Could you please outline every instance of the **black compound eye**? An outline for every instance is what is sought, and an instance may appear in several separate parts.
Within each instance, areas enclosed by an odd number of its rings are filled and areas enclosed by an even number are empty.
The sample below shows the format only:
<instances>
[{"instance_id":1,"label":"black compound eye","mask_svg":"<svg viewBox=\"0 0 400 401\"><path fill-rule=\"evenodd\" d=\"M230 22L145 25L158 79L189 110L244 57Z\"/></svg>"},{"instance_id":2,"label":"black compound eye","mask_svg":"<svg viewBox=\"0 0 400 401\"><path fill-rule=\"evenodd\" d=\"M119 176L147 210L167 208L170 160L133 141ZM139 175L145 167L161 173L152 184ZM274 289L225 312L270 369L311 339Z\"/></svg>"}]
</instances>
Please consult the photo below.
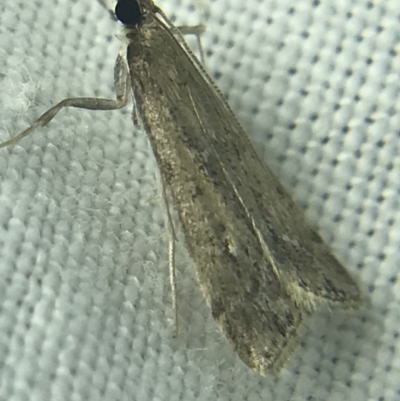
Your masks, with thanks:
<instances>
[{"instance_id":1,"label":"black compound eye","mask_svg":"<svg viewBox=\"0 0 400 401\"><path fill-rule=\"evenodd\" d=\"M140 21L142 16L140 8L138 2L135 0L119 0L115 8L115 14L118 20L125 25L136 26Z\"/></svg>"}]
</instances>

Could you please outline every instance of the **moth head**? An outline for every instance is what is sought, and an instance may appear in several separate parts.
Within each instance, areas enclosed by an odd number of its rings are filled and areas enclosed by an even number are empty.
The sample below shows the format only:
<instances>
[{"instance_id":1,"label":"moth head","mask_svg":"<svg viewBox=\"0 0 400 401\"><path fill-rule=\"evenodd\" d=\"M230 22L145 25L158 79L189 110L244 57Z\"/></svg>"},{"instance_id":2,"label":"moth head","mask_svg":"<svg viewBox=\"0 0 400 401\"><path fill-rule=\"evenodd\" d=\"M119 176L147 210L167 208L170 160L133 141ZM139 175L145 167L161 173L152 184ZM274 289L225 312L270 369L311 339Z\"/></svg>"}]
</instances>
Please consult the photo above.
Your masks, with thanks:
<instances>
[{"instance_id":1,"label":"moth head","mask_svg":"<svg viewBox=\"0 0 400 401\"><path fill-rule=\"evenodd\" d=\"M153 4L150 0L118 0L115 9L115 15L117 19L125 25L133 27L141 23L141 22Z\"/></svg>"}]
</instances>

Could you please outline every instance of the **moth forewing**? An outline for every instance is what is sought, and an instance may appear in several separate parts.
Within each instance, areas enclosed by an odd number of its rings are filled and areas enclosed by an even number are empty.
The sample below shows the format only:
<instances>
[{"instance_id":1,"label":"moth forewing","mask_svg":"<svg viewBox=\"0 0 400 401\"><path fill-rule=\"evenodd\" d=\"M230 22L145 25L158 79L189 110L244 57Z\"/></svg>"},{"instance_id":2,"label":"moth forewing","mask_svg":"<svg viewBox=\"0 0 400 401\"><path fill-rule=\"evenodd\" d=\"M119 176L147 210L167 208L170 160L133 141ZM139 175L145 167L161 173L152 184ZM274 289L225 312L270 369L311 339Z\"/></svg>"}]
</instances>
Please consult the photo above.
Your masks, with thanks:
<instances>
[{"instance_id":1,"label":"moth forewing","mask_svg":"<svg viewBox=\"0 0 400 401\"><path fill-rule=\"evenodd\" d=\"M360 295L357 285L305 219L303 214L274 175L259 158L240 125L215 86L180 45L171 31L153 14L147 12L143 21L132 29L128 36L127 58L131 75L131 82L138 113L149 136L165 184L179 215L186 242L192 258L200 285L214 317L244 362L260 373L278 370L296 344L298 333L304 314L322 302L340 303L346 306L358 306ZM149 1L141 1L141 8L146 9L152 7Z\"/></svg>"}]
</instances>

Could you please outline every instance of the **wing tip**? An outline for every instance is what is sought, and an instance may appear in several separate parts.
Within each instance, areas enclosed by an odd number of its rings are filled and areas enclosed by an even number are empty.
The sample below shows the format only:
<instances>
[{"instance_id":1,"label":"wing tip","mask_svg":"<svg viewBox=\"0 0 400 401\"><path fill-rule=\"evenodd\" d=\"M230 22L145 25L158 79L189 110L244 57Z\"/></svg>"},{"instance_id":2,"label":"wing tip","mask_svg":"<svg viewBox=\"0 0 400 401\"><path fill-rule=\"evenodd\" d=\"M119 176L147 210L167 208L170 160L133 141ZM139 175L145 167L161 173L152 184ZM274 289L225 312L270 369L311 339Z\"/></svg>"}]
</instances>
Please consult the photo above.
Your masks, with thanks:
<instances>
[{"instance_id":1,"label":"wing tip","mask_svg":"<svg viewBox=\"0 0 400 401\"><path fill-rule=\"evenodd\" d=\"M364 301L364 297L359 287L354 280L348 280L344 288L342 288L335 286L328 286L321 288L318 292L312 291L306 286L302 286L299 282L292 280L287 280L284 284L285 291L292 300L300 309L304 309L309 312L316 310L319 307L324 304L328 304L348 310L354 310L359 308Z\"/></svg>"}]
</instances>

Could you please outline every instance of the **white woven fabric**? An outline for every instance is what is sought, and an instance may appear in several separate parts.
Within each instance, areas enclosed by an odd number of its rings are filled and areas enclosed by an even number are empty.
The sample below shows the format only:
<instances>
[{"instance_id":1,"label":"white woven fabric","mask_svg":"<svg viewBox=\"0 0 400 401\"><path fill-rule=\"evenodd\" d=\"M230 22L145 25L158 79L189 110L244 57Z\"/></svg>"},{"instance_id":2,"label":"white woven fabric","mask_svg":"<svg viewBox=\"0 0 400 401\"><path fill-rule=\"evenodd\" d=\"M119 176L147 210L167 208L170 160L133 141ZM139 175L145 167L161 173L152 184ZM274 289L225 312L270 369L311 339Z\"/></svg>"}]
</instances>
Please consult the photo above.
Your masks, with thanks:
<instances>
[{"instance_id":1,"label":"white woven fabric","mask_svg":"<svg viewBox=\"0 0 400 401\"><path fill-rule=\"evenodd\" d=\"M372 1L350 0L222 0L195 2L166 0L159 5L180 24L206 23L207 29L203 38L207 69L214 76L262 156L274 170L338 256L360 282L366 297L365 306L352 314L324 309L307 320L301 344L278 378L259 376L246 367L217 329L196 282L191 264L181 242L177 257L180 336L172 339L174 324L169 282L163 208L158 193L155 162L145 133L135 130L131 121L131 106L123 111L107 112L65 109L47 127L38 130L15 146L0 151L0 400L141 400L325 400L400 400L400 286L400 144L400 0ZM119 45L116 24L95 0L4 0L0 1L0 141L18 133L54 103L68 96L113 96L113 66Z\"/></svg>"}]
</instances>

